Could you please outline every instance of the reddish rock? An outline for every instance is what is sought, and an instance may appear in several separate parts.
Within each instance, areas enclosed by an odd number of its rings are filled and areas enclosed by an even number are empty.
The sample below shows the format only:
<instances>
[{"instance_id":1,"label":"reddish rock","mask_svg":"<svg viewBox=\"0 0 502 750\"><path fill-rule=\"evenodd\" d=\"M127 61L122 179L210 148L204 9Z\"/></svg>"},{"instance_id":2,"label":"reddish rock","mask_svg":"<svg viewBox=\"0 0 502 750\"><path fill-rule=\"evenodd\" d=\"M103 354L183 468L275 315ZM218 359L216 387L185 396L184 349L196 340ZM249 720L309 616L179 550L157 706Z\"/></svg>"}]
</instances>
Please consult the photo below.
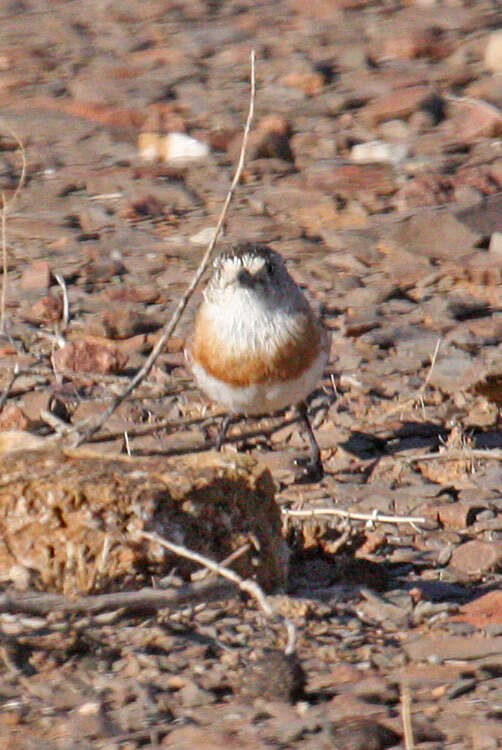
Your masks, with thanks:
<instances>
[{"instance_id":1,"label":"reddish rock","mask_svg":"<svg viewBox=\"0 0 502 750\"><path fill-rule=\"evenodd\" d=\"M476 512L482 509L478 504L467 502L454 502L452 503L437 505L437 510L439 519L445 528L452 529L461 529L466 528L474 522L475 518Z\"/></svg>"},{"instance_id":2,"label":"reddish rock","mask_svg":"<svg viewBox=\"0 0 502 750\"><path fill-rule=\"evenodd\" d=\"M292 87L301 89L307 96L313 96L322 92L324 85L324 79L322 74L314 72L294 72L287 75L282 79L285 84Z\"/></svg>"},{"instance_id":3,"label":"reddish rock","mask_svg":"<svg viewBox=\"0 0 502 750\"><path fill-rule=\"evenodd\" d=\"M261 119L256 128L250 135L248 143L248 160L267 158L276 158L291 162L295 160L289 142L291 131L289 122L280 115L270 115ZM230 142L228 148L228 154L234 160L238 159L242 143L242 133L238 133Z\"/></svg>"},{"instance_id":4,"label":"reddish rock","mask_svg":"<svg viewBox=\"0 0 502 750\"><path fill-rule=\"evenodd\" d=\"M94 336L99 336L112 339L126 339L141 333L145 333L160 327L142 313L137 310L135 306L123 303L117 305L98 314L89 321L86 327L86 332Z\"/></svg>"},{"instance_id":5,"label":"reddish rock","mask_svg":"<svg viewBox=\"0 0 502 750\"><path fill-rule=\"evenodd\" d=\"M468 622L477 627L482 628L492 624L502 624L502 591L492 591L459 608L460 614L452 617L452 621L463 621Z\"/></svg>"},{"instance_id":6,"label":"reddish rock","mask_svg":"<svg viewBox=\"0 0 502 750\"><path fill-rule=\"evenodd\" d=\"M395 33L387 37L381 44L381 54L383 58L400 59L414 59L424 57L430 57L437 60L442 58L449 54L451 50L451 43L447 42L441 29L437 27L428 27L430 28L406 29L396 29Z\"/></svg>"},{"instance_id":7,"label":"reddish rock","mask_svg":"<svg viewBox=\"0 0 502 750\"><path fill-rule=\"evenodd\" d=\"M11 404L4 406L0 413L0 431L13 430L24 430L28 427L29 421L21 408L14 404Z\"/></svg>"},{"instance_id":8,"label":"reddish rock","mask_svg":"<svg viewBox=\"0 0 502 750\"><path fill-rule=\"evenodd\" d=\"M502 73L502 30L498 29L490 34L486 48L484 61L487 68L494 73L498 74Z\"/></svg>"},{"instance_id":9,"label":"reddish rock","mask_svg":"<svg viewBox=\"0 0 502 750\"><path fill-rule=\"evenodd\" d=\"M35 323L40 324L53 323L61 319L63 312L63 301L59 296L51 295L49 294L41 298L34 303L28 311L25 316L29 320Z\"/></svg>"},{"instance_id":10,"label":"reddish rock","mask_svg":"<svg viewBox=\"0 0 502 750\"><path fill-rule=\"evenodd\" d=\"M61 371L71 371L79 373L94 372L106 374L119 372L125 367L128 357L112 345L107 345L84 339L68 343L64 347L54 352L53 361L55 369Z\"/></svg>"},{"instance_id":11,"label":"reddish rock","mask_svg":"<svg viewBox=\"0 0 502 750\"><path fill-rule=\"evenodd\" d=\"M151 304L159 300L160 293L159 289L153 284L133 285L124 284L104 290L102 294L104 299L116 302L126 302Z\"/></svg>"},{"instance_id":12,"label":"reddish rock","mask_svg":"<svg viewBox=\"0 0 502 750\"><path fill-rule=\"evenodd\" d=\"M502 111L493 105L481 100L462 100L455 103L453 117L445 124L448 134L458 142L468 142L482 138L490 138L502 136Z\"/></svg>"},{"instance_id":13,"label":"reddish rock","mask_svg":"<svg viewBox=\"0 0 502 750\"><path fill-rule=\"evenodd\" d=\"M47 290L50 285L50 267L47 261L39 259L32 262L23 272L21 278L21 288L24 290Z\"/></svg>"},{"instance_id":14,"label":"reddish rock","mask_svg":"<svg viewBox=\"0 0 502 750\"><path fill-rule=\"evenodd\" d=\"M422 212L399 224L389 232L393 241L407 251L430 258L439 259L457 258L467 254L480 238L479 234L473 231L465 224L461 222L452 214L446 211L436 212Z\"/></svg>"},{"instance_id":15,"label":"reddish rock","mask_svg":"<svg viewBox=\"0 0 502 750\"><path fill-rule=\"evenodd\" d=\"M453 552L450 561L450 566L455 569L465 574L472 576L480 576L490 571L498 569L502 563L502 543L498 542L488 542L477 540L473 540L465 543L456 548Z\"/></svg>"},{"instance_id":16,"label":"reddish rock","mask_svg":"<svg viewBox=\"0 0 502 750\"><path fill-rule=\"evenodd\" d=\"M361 112L361 116L370 124L375 125L386 120L407 118L414 112L418 110L434 92L430 86L418 85L405 88L395 89L388 94L380 97L365 107Z\"/></svg>"},{"instance_id":17,"label":"reddish rock","mask_svg":"<svg viewBox=\"0 0 502 750\"><path fill-rule=\"evenodd\" d=\"M307 174L307 184L311 187L335 194L352 198L358 196L361 191L368 191L383 195L388 195L394 193L398 186L392 168L386 165L350 165L337 162L330 164L321 164L310 169Z\"/></svg>"}]
</instances>

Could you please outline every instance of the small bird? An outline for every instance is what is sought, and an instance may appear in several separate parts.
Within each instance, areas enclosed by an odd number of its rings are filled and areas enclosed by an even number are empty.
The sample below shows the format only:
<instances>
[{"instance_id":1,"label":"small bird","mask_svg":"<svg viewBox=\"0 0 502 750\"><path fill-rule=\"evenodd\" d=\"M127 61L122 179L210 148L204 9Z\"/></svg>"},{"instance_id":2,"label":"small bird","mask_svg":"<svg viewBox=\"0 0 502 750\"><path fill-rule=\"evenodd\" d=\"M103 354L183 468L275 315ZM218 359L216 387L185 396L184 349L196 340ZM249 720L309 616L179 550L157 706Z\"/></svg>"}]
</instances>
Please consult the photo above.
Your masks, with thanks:
<instances>
[{"instance_id":1,"label":"small bird","mask_svg":"<svg viewBox=\"0 0 502 750\"><path fill-rule=\"evenodd\" d=\"M230 422L238 415L264 415L295 405L305 426L311 449L310 459L305 464L309 479L322 478L323 472L320 451L308 418L305 400L321 377L329 356L329 338L319 319L315 315L304 295L287 271L282 256L263 244L245 243L221 253L215 260L213 273L204 291L204 299L197 313L191 349L188 354L196 384L212 400L222 405L229 412L222 425L216 446L220 449Z\"/></svg>"}]
</instances>

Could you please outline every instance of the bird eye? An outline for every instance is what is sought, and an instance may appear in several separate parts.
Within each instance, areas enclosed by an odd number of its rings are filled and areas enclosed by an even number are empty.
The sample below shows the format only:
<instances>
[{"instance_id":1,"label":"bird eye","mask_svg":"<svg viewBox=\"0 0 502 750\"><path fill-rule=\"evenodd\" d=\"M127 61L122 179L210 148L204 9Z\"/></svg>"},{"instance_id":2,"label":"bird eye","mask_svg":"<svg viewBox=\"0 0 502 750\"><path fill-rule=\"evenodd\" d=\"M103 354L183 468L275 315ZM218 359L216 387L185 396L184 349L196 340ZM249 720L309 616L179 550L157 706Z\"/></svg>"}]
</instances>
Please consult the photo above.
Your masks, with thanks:
<instances>
[{"instance_id":1,"label":"bird eye","mask_svg":"<svg viewBox=\"0 0 502 750\"><path fill-rule=\"evenodd\" d=\"M274 270L274 266L272 262L271 261L267 261L266 264L266 270L269 275L273 274Z\"/></svg>"}]
</instances>

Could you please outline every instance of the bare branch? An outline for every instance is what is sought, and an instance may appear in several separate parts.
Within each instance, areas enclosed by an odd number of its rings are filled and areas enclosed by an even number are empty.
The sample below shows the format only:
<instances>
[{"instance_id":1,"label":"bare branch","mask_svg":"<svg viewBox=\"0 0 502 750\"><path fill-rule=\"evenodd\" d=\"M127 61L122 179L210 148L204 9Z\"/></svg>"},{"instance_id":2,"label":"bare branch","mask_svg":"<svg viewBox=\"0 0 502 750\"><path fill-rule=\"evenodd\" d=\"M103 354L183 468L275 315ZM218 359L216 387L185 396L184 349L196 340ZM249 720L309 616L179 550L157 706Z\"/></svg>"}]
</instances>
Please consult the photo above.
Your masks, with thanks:
<instances>
[{"instance_id":1,"label":"bare branch","mask_svg":"<svg viewBox=\"0 0 502 750\"><path fill-rule=\"evenodd\" d=\"M414 750L415 745L414 742L411 718L411 698L409 685L403 681L401 685L401 712L405 745L406 750Z\"/></svg>"},{"instance_id":2,"label":"bare branch","mask_svg":"<svg viewBox=\"0 0 502 750\"><path fill-rule=\"evenodd\" d=\"M179 556L193 561L237 585L240 589L248 594L255 599L263 613L269 618L273 618L275 615L272 608L268 602L264 593L259 584L254 581L248 579L244 579L234 571L198 553L164 539L155 533L141 532L141 537L158 544Z\"/></svg>"},{"instance_id":3,"label":"bare branch","mask_svg":"<svg viewBox=\"0 0 502 750\"><path fill-rule=\"evenodd\" d=\"M370 514L353 512L342 509L329 508L317 508L296 510L290 509L282 509L282 513L287 516L309 518L307 517L326 516L332 515L338 516L352 520L369 521L367 522L393 523L397 524L402 523L425 523L426 519L422 517L381 515L376 509Z\"/></svg>"},{"instance_id":4,"label":"bare branch","mask_svg":"<svg viewBox=\"0 0 502 750\"><path fill-rule=\"evenodd\" d=\"M63 331L65 330L68 324L70 315L70 308L68 294L66 284L64 278L62 274L57 271L54 275L57 282L62 289L63 299Z\"/></svg>"},{"instance_id":5,"label":"bare branch","mask_svg":"<svg viewBox=\"0 0 502 750\"><path fill-rule=\"evenodd\" d=\"M235 586L227 582L204 581L181 587L177 590L145 588L138 591L119 592L107 594L84 596L72 599L60 594L46 593L4 593L0 595L0 613L43 615L54 613L72 613L93 614L120 609L135 611L143 609L159 609L166 608L173 609L183 606L225 598L235 595Z\"/></svg>"}]
</instances>

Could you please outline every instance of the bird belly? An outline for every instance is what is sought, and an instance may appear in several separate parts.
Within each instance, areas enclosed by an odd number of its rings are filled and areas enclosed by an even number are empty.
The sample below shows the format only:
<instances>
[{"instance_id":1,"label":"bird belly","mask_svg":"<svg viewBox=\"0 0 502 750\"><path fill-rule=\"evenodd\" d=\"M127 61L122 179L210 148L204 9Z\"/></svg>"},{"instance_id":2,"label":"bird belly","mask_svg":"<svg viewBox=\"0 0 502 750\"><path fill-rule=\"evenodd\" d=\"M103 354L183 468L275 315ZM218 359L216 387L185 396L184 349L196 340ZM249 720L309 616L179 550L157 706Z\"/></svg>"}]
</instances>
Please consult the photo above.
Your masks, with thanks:
<instances>
[{"instance_id":1,"label":"bird belly","mask_svg":"<svg viewBox=\"0 0 502 750\"><path fill-rule=\"evenodd\" d=\"M310 394L321 377L328 358L328 351L323 349L318 354L303 371L293 378L287 379L253 382L246 385L238 385L228 382L209 373L199 361L192 360L192 372L199 387L212 400L223 406L227 411L238 414L251 415L270 413L300 402Z\"/></svg>"}]
</instances>

